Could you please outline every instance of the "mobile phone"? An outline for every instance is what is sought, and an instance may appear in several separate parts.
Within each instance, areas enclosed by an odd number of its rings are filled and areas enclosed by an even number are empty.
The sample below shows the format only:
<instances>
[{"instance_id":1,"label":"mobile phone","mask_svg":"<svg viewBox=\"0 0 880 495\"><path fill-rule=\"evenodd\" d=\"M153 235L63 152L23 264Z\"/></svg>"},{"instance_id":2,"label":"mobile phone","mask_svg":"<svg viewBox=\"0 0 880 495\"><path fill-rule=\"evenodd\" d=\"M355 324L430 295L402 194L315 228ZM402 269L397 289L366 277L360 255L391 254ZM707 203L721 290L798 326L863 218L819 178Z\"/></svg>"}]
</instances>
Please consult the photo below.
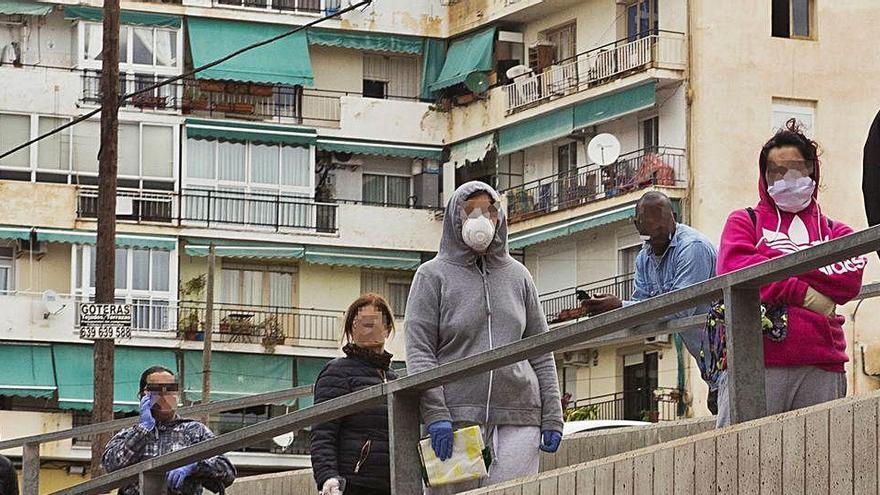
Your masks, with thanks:
<instances>
[{"instance_id":1,"label":"mobile phone","mask_svg":"<svg viewBox=\"0 0 880 495\"><path fill-rule=\"evenodd\" d=\"M590 299L592 297L586 291L580 290L576 290L576 298L578 301L582 301Z\"/></svg>"}]
</instances>

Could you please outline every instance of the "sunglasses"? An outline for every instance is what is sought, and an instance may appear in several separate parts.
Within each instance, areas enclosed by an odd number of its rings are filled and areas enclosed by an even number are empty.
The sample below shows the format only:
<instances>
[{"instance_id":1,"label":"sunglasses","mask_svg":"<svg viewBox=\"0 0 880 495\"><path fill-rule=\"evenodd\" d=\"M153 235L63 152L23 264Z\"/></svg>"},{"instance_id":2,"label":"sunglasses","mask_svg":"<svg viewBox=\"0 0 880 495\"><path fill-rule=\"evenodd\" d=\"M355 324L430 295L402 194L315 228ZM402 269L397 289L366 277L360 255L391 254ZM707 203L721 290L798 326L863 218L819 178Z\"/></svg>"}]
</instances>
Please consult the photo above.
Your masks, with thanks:
<instances>
[{"instance_id":1,"label":"sunglasses","mask_svg":"<svg viewBox=\"0 0 880 495\"><path fill-rule=\"evenodd\" d=\"M148 384L144 387L146 392L164 393L175 393L179 391L179 383L154 383L152 384Z\"/></svg>"}]
</instances>

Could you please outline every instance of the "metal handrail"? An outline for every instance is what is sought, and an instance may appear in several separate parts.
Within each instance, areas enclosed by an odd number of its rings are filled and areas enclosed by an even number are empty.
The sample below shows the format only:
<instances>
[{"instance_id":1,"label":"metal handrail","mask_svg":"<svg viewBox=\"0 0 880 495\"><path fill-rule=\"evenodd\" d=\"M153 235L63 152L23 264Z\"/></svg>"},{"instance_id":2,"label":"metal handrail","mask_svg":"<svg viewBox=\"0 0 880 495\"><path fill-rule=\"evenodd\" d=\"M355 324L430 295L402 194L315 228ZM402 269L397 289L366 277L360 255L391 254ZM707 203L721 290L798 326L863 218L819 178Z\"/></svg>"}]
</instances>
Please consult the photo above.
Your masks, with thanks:
<instances>
[{"instance_id":1,"label":"metal handrail","mask_svg":"<svg viewBox=\"0 0 880 495\"><path fill-rule=\"evenodd\" d=\"M312 395L313 385L301 386L244 397L217 401L180 408L177 413L183 416L194 416L217 413L232 410L255 406L275 403L276 401L292 399ZM139 421L137 417L118 419L106 422L98 423L47 433L16 438L0 441L0 451L8 449L22 447L28 444L39 444L110 432L134 425Z\"/></svg>"},{"instance_id":2,"label":"metal handrail","mask_svg":"<svg viewBox=\"0 0 880 495\"><path fill-rule=\"evenodd\" d=\"M168 454L149 459L56 493L73 494L95 494L140 480L142 492L150 495L164 492L165 474L170 469L268 439L282 433L346 416L387 402L389 413L391 484L394 495L418 493L422 488L417 446L420 432L418 414L421 392L455 381L576 345L627 332L631 328L697 305L715 300L723 293L728 317L728 382L731 400L731 418L736 423L764 416L766 412L764 387L763 337L752 329L760 327L760 286L880 249L880 225L798 252L770 260L650 299L449 363L384 384L371 387L247 427Z\"/></svg>"}]
</instances>

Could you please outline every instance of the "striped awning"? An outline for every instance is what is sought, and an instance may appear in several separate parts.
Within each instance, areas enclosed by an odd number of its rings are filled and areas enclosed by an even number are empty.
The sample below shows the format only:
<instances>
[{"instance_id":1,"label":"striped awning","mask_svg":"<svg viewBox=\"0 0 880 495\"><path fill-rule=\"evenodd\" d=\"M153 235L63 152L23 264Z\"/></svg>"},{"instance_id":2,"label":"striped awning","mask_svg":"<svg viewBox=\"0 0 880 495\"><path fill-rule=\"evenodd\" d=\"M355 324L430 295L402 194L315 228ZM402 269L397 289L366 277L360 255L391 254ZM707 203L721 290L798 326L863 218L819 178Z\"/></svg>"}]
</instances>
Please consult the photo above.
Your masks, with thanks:
<instances>
[{"instance_id":1,"label":"striped awning","mask_svg":"<svg viewBox=\"0 0 880 495\"><path fill-rule=\"evenodd\" d=\"M437 160L441 158L443 147L439 146L385 142L365 140L350 138L326 137L318 137L316 147L320 150L369 155L411 158L421 158Z\"/></svg>"},{"instance_id":2,"label":"striped awning","mask_svg":"<svg viewBox=\"0 0 880 495\"><path fill-rule=\"evenodd\" d=\"M603 211L552 224L531 229L510 235L508 242L509 249L521 249L531 245L570 235L582 231L619 221L634 218L635 214L635 204L630 204L621 207Z\"/></svg>"},{"instance_id":3,"label":"striped awning","mask_svg":"<svg viewBox=\"0 0 880 495\"><path fill-rule=\"evenodd\" d=\"M167 250L174 250L177 245L177 238L169 236L117 233L115 238L117 246L124 247L148 248ZM97 236L96 232L90 231L36 228L37 241L41 241L63 243L93 245L97 243Z\"/></svg>"}]
</instances>

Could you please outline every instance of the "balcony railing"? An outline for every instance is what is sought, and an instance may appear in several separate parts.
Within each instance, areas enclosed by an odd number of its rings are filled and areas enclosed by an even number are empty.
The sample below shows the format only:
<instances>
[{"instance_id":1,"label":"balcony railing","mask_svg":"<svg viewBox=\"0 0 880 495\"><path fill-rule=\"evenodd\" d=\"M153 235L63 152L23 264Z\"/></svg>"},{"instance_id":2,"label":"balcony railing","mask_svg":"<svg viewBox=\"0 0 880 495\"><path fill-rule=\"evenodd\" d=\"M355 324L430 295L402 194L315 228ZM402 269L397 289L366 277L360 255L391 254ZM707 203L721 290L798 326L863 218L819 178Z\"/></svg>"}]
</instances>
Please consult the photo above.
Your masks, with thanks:
<instances>
[{"instance_id":1,"label":"balcony railing","mask_svg":"<svg viewBox=\"0 0 880 495\"><path fill-rule=\"evenodd\" d=\"M613 393L575 401L567 411L584 408L580 415L593 420L629 420L654 422L661 421L671 421L679 419L678 410L681 393L678 389L664 388L659 388L652 390L645 387L621 392Z\"/></svg>"},{"instance_id":2,"label":"balcony railing","mask_svg":"<svg viewBox=\"0 0 880 495\"><path fill-rule=\"evenodd\" d=\"M341 0L214 0L212 5L223 7L240 7L274 11L288 12L311 13L315 14L322 13L331 14L340 9Z\"/></svg>"},{"instance_id":3,"label":"balcony railing","mask_svg":"<svg viewBox=\"0 0 880 495\"><path fill-rule=\"evenodd\" d=\"M685 62L685 38L683 33L657 31L652 34L644 35L636 39L625 39L585 52L556 64L537 74L520 76L504 87L507 113L513 113L550 100L583 91L635 72L662 66L682 67Z\"/></svg>"},{"instance_id":4,"label":"balcony railing","mask_svg":"<svg viewBox=\"0 0 880 495\"><path fill-rule=\"evenodd\" d=\"M124 108L154 111L171 111L203 117L267 121L332 127L338 125L341 117L340 98L350 93L287 86L206 80L186 79L128 99L123 104ZM161 80L162 76L150 74L125 74L120 74L120 93L131 93L145 88ZM100 84L100 71L86 70L82 74L83 86L82 102L100 104L101 99Z\"/></svg>"},{"instance_id":5,"label":"balcony railing","mask_svg":"<svg viewBox=\"0 0 880 495\"><path fill-rule=\"evenodd\" d=\"M310 343L337 344L341 336L341 319L344 312L325 310L223 303L215 305L213 317L214 325L213 340L220 342L261 343L265 345L278 345L282 344L303 345ZM176 330L181 337L187 340L197 340L204 329L206 310L206 302L180 301L178 308L177 325Z\"/></svg>"},{"instance_id":6,"label":"balcony railing","mask_svg":"<svg viewBox=\"0 0 880 495\"><path fill-rule=\"evenodd\" d=\"M615 163L605 166L590 165L528 182L502 192L507 196L509 222L513 223L549 213L574 207L652 186L683 187L686 183L685 152L678 148L649 148L622 155Z\"/></svg>"},{"instance_id":7,"label":"balcony railing","mask_svg":"<svg viewBox=\"0 0 880 495\"><path fill-rule=\"evenodd\" d=\"M585 316L585 311L581 308L576 296L576 290L582 290L590 294L612 294L621 299L629 298L633 294L634 284L634 274L631 273L592 282L575 287L558 290L540 295L539 299L547 319L548 323L557 323Z\"/></svg>"},{"instance_id":8,"label":"balcony railing","mask_svg":"<svg viewBox=\"0 0 880 495\"><path fill-rule=\"evenodd\" d=\"M286 195L188 189L181 192L153 192L119 190L117 197L117 219L138 222L167 223L181 225L202 226L207 228L225 225L230 226L249 226L278 232L303 230L324 233L334 233L337 229L337 204L316 202L311 199ZM79 218L97 218L97 190L90 188L79 188L77 202L77 213Z\"/></svg>"}]
</instances>

